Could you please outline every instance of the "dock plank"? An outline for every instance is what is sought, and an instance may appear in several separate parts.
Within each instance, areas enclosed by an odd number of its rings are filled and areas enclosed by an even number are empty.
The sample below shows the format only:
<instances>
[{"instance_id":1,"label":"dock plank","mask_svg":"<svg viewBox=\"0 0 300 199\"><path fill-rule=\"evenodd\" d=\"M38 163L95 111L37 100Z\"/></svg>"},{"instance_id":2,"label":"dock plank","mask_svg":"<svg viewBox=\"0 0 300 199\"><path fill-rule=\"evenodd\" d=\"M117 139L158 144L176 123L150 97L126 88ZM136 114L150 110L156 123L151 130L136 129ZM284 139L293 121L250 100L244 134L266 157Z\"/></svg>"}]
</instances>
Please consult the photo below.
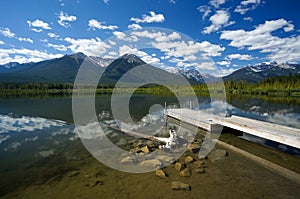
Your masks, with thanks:
<instances>
[{"instance_id":1,"label":"dock plank","mask_svg":"<svg viewBox=\"0 0 300 199\"><path fill-rule=\"evenodd\" d=\"M290 146L300 149L300 129L289 127L282 125L266 122L234 115L230 117L222 117L211 114L206 113L202 111L197 110L183 109L168 109L166 112L167 116L199 127L206 130L212 132L214 128L218 129L218 125L230 128L259 137L270 140Z\"/></svg>"}]
</instances>

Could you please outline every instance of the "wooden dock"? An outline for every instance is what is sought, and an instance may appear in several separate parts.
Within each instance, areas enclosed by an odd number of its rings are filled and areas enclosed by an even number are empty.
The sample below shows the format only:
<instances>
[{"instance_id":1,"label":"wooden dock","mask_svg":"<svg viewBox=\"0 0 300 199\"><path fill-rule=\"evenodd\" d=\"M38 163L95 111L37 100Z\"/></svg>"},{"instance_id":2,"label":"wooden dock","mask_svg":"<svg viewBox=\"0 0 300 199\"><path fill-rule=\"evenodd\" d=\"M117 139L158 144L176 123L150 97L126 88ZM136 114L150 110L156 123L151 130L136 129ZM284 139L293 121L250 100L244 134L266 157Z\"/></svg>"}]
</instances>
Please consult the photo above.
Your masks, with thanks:
<instances>
[{"instance_id":1,"label":"wooden dock","mask_svg":"<svg viewBox=\"0 0 300 199\"><path fill-rule=\"evenodd\" d=\"M300 129L293 128L281 125L261 121L238 116L222 117L202 112L198 110L182 109L167 109L166 114L167 116L175 119L198 127L213 133L223 127L227 127L252 135L283 144L300 149Z\"/></svg>"}]
</instances>

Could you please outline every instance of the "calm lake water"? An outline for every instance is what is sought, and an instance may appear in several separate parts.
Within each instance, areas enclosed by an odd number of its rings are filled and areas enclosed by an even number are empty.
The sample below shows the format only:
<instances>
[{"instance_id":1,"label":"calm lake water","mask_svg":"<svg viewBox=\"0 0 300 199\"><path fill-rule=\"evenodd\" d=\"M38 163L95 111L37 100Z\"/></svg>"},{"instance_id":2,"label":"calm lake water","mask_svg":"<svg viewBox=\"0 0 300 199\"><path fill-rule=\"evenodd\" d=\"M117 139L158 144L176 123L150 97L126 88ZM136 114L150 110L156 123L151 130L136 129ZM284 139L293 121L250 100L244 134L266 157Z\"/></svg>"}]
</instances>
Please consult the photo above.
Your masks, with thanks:
<instances>
[{"instance_id":1,"label":"calm lake water","mask_svg":"<svg viewBox=\"0 0 300 199\"><path fill-rule=\"evenodd\" d=\"M8 98L0 98L0 175L2 176L0 182L0 195L12 189L13 186L18 186L17 179L23 179L22 183L32 183L34 179L39 179L41 184L47 177L70 167L78 166L81 158L79 154L86 154L80 140L74 131L74 127L72 113L72 97L37 97L33 98L27 97L10 97ZM226 107L226 113L248 117L293 127L300 128L300 99L292 98L264 98L248 97L228 96L227 102L217 101L214 107ZM159 104L163 107L166 102L169 107L178 107L178 102L175 97L171 97L152 95L138 95L131 98L130 103L130 114L135 121L139 121L149 113L149 108L155 104ZM108 113L111 111L110 106L110 95L98 95L96 98L96 103L95 107L97 114ZM199 109L210 109L211 105L209 97L198 97ZM59 163L64 166L50 172L47 168Z\"/></svg>"}]
</instances>

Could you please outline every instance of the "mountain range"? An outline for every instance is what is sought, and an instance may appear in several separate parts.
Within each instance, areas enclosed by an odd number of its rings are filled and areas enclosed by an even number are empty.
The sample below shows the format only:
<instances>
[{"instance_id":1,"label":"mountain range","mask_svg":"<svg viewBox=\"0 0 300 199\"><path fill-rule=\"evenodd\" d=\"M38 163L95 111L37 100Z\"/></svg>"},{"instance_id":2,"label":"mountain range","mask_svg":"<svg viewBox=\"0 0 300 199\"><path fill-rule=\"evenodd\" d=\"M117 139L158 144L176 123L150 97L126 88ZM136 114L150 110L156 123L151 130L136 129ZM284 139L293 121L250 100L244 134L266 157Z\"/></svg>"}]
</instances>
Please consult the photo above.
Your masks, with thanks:
<instances>
[{"instance_id":1,"label":"mountain range","mask_svg":"<svg viewBox=\"0 0 300 199\"><path fill-rule=\"evenodd\" d=\"M247 82L256 83L260 82L261 81L265 78L273 77L278 76L282 76L295 75L300 74L300 65L298 64L285 64L281 63L281 64L274 62L270 62L272 63L263 63L251 66L247 66L235 71L231 74L224 77L223 78L224 81L231 79L235 82L236 81L242 80Z\"/></svg>"},{"instance_id":2,"label":"mountain range","mask_svg":"<svg viewBox=\"0 0 300 199\"><path fill-rule=\"evenodd\" d=\"M76 75L82 63L88 57L82 53L76 53L71 55L66 55L60 58L53 59L34 63L30 63L20 64L16 62L12 62L4 65L0 65L0 82L5 83L21 83L38 82L61 83L73 83L76 77ZM252 66L247 66L237 70L231 74L223 77L224 82L230 79L237 81L241 80L254 83L260 82L263 79L268 77L281 76L300 74L300 64L279 64L275 62L271 63L263 63ZM130 54L126 54L117 59L107 59L99 57L89 57L93 64L103 72L100 82L107 84L114 84L128 71L139 65L145 65L146 63L137 56ZM165 71L155 67L148 65L149 72L155 74L160 73L171 79L174 79L175 75L182 74L191 84L212 82L217 79L213 76L208 74L202 74L197 70L193 68L180 69L172 68L172 70L168 69ZM142 81L141 76L137 74L132 76L130 81Z\"/></svg>"}]
</instances>

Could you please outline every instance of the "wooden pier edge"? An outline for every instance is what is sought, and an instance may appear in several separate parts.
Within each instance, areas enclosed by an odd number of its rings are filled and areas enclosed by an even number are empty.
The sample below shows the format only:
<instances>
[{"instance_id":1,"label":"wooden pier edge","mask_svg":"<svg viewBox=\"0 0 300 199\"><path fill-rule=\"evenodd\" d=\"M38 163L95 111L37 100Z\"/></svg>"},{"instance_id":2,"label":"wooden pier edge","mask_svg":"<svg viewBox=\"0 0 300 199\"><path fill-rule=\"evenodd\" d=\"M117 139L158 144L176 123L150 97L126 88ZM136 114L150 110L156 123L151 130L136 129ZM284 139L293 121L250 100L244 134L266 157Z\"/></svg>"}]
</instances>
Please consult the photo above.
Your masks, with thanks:
<instances>
[{"instance_id":1,"label":"wooden pier edge","mask_svg":"<svg viewBox=\"0 0 300 199\"><path fill-rule=\"evenodd\" d=\"M216 139L212 141L216 142L219 145L232 151L242 155L247 158L253 161L259 165L276 173L282 176L299 184L300 184L300 174L297 173L281 166L276 164L257 156L238 148L234 146L221 141Z\"/></svg>"}]
</instances>

